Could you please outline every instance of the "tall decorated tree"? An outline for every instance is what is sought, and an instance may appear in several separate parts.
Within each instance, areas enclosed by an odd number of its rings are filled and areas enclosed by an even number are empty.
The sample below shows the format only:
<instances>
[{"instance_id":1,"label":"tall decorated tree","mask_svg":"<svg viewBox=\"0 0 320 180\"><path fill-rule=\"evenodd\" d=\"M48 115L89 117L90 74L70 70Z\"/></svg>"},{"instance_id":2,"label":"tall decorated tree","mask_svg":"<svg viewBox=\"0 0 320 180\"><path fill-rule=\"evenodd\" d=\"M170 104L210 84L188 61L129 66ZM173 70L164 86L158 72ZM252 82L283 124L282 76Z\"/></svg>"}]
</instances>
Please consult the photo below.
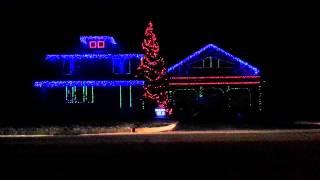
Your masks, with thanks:
<instances>
[{"instance_id":1,"label":"tall decorated tree","mask_svg":"<svg viewBox=\"0 0 320 180\"><path fill-rule=\"evenodd\" d=\"M167 69L166 71L164 59L158 54L160 49L156 34L154 32L153 25L151 21L148 24L144 34L144 38L142 44L142 49L144 53L144 57L141 60L141 62L137 70L138 74L143 77L146 81L146 85L144 87L144 92L143 97L148 101L154 102L158 106L157 108L165 109L166 115L170 115L172 112L172 108L170 108L167 90L168 78L166 75Z\"/></svg>"}]
</instances>

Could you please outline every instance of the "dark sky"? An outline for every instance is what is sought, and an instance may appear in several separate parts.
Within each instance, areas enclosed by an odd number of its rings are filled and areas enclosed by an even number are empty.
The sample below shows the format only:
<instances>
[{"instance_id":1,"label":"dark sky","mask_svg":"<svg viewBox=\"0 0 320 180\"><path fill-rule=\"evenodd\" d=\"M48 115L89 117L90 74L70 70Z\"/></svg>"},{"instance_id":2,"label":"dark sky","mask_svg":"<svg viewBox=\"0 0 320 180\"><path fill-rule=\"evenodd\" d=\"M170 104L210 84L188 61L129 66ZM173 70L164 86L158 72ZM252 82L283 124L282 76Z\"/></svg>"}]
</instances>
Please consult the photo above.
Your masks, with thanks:
<instances>
[{"instance_id":1,"label":"dark sky","mask_svg":"<svg viewBox=\"0 0 320 180\"><path fill-rule=\"evenodd\" d=\"M179 1L175 4L165 1L130 2L121 0L111 1L94 0L85 2L74 2L52 1L40 2L6 1L2 2L5 26L9 38L10 50L18 54L7 63L15 66L19 65L16 71L23 85L19 86L23 92L16 98L29 97L30 81L39 73L38 64L45 53L56 53L71 50L79 41L79 35L113 35L123 47L130 51L139 51L145 26L149 19L152 19L159 36L161 48L161 54L166 57L170 65L208 43L213 43L236 55L261 69L262 74L267 82L267 90L266 95L268 102L268 107L273 113L288 114L294 112L304 117L320 117L317 105L320 99L318 84L318 68L316 64L319 59L316 55L317 47L312 43L317 42L319 32L316 6L309 4L280 3L276 1L269 1L264 3L251 1L250 2L216 1L206 2L201 0L188 2ZM17 53L17 46L21 50ZM29 102L27 98L25 105Z\"/></svg>"}]
</instances>

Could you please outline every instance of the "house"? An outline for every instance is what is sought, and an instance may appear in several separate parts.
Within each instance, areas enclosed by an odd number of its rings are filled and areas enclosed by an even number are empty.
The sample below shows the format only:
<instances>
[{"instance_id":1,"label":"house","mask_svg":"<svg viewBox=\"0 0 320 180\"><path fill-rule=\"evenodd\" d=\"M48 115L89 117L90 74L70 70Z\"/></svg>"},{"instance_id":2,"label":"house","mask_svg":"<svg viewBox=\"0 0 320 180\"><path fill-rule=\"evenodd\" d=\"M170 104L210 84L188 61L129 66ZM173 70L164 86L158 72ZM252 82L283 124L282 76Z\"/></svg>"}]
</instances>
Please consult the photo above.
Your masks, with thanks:
<instances>
[{"instance_id":1,"label":"house","mask_svg":"<svg viewBox=\"0 0 320 180\"><path fill-rule=\"evenodd\" d=\"M138 53L124 53L114 38L110 36L80 36L80 53L58 54L47 54L44 59L56 73L55 77L51 79L36 80L33 85L37 95L37 110L43 112L59 112L72 118L76 114L78 118L86 118L94 116L108 116L115 119L120 117L133 118L138 114L142 114L151 110L145 107L145 103L142 95L145 82L135 77L135 72L143 55ZM215 112L258 111L262 111L262 89L261 78L259 75L259 70L255 67L212 44L209 44L168 68L167 72L170 76L169 85L169 97L174 109L175 114L186 114L192 116L196 113L203 110L211 113Z\"/></svg>"},{"instance_id":2,"label":"house","mask_svg":"<svg viewBox=\"0 0 320 180\"><path fill-rule=\"evenodd\" d=\"M175 110L176 115L195 116L200 113L204 114L204 116L218 114L222 112L258 112L262 111L262 82L258 69L237 57L229 53L213 44L209 44L168 68L168 72L170 75L170 80L169 84L170 88L169 94Z\"/></svg>"},{"instance_id":3,"label":"house","mask_svg":"<svg viewBox=\"0 0 320 180\"><path fill-rule=\"evenodd\" d=\"M139 80L134 77L134 72L140 62L140 60L143 55L138 53L125 53L119 46L116 40L110 36L80 36L80 53L60 54L47 54L44 59L56 73L54 79L36 80L33 85L37 90L36 94L41 94L37 101L38 106L37 111L61 112L68 115L76 114L81 117L86 117L79 114L92 114L109 116L113 118L124 115L130 116L131 112L133 114L138 111L143 110L143 101L141 96L144 84L144 80Z\"/></svg>"}]
</instances>

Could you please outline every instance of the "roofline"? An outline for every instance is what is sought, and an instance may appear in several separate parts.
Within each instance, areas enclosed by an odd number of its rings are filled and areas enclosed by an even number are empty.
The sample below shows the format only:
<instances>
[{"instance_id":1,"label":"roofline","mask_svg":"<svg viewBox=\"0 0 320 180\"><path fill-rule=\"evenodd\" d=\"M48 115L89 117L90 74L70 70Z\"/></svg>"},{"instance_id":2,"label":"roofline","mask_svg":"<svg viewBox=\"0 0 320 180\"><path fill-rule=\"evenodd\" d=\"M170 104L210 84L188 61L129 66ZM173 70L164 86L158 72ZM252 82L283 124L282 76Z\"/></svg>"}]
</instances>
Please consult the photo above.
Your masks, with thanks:
<instances>
[{"instance_id":1,"label":"roofline","mask_svg":"<svg viewBox=\"0 0 320 180\"><path fill-rule=\"evenodd\" d=\"M35 81L33 85L36 88L52 88L71 87L81 87L85 86L98 87L105 87L124 86L143 86L145 82L146 81L140 80L81 80L76 81L70 80L67 80L63 81Z\"/></svg>"},{"instance_id":2,"label":"roofline","mask_svg":"<svg viewBox=\"0 0 320 180\"><path fill-rule=\"evenodd\" d=\"M80 42L86 45L87 44L87 40L101 40L108 41L115 45L116 43L117 45L117 43L113 37L111 36L80 36Z\"/></svg>"},{"instance_id":3,"label":"roofline","mask_svg":"<svg viewBox=\"0 0 320 180\"><path fill-rule=\"evenodd\" d=\"M237 57L234 56L228 52L224 50L213 44L209 44L205 46L187 57L180 61L174 65L168 68L168 72L170 72L174 70L178 67L184 64L194 57L200 54L204 51L208 49L209 48L213 48L229 57L243 65L248 67L252 70L253 70L255 75L259 73L259 70L255 67L251 65Z\"/></svg>"},{"instance_id":4,"label":"roofline","mask_svg":"<svg viewBox=\"0 0 320 180\"><path fill-rule=\"evenodd\" d=\"M102 60L121 58L142 58L143 56L143 54L47 54L44 59L50 61L63 60Z\"/></svg>"}]
</instances>

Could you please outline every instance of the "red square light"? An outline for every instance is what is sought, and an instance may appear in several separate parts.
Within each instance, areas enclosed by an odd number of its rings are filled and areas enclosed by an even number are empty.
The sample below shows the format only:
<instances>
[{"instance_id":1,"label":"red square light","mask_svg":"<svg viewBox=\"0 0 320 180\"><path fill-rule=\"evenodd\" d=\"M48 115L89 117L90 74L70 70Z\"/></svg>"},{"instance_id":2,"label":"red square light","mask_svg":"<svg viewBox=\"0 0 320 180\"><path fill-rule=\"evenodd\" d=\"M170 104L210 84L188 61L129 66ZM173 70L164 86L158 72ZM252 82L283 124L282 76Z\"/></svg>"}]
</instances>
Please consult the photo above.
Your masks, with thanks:
<instances>
[{"instance_id":1,"label":"red square light","mask_svg":"<svg viewBox=\"0 0 320 180\"><path fill-rule=\"evenodd\" d=\"M103 41L98 41L98 48L105 48L105 42Z\"/></svg>"},{"instance_id":2,"label":"red square light","mask_svg":"<svg viewBox=\"0 0 320 180\"><path fill-rule=\"evenodd\" d=\"M89 43L89 47L92 48L97 48L97 46L96 41L90 41Z\"/></svg>"}]
</instances>

